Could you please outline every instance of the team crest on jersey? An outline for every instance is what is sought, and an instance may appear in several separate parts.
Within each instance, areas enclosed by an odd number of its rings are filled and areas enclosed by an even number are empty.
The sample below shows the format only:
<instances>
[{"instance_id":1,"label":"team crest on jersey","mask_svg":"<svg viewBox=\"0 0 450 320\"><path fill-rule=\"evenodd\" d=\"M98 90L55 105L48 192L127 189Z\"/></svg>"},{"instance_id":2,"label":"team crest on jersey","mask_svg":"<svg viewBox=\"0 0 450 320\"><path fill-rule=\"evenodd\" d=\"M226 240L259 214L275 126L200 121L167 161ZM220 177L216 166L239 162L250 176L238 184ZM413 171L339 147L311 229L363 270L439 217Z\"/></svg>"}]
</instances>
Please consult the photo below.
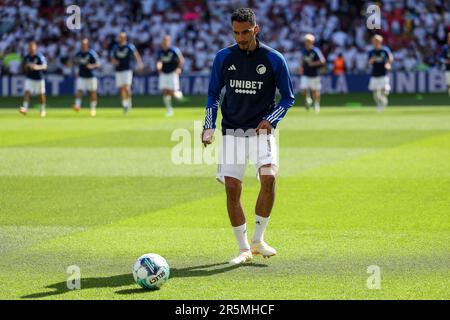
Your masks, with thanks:
<instances>
[{"instance_id":1,"label":"team crest on jersey","mask_svg":"<svg viewBox=\"0 0 450 320\"><path fill-rule=\"evenodd\" d=\"M125 58L128 54L128 50L129 49L125 48L121 51L122 50L117 50L117 57L121 58Z\"/></svg>"},{"instance_id":2,"label":"team crest on jersey","mask_svg":"<svg viewBox=\"0 0 450 320\"><path fill-rule=\"evenodd\" d=\"M267 72L267 69L265 65L261 64L257 66L256 71L258 74L263 75Z\"/></svg>"},{"instance_id":3,"label":"team crest on jersey","mask_svg":"<svg viewBox=\"0 0 450 320\"><path fill-rule=\"evenodd\" d=\"M161 58L162 61L166 63L168 63L172 61L173 57L173 52L169 52L169 53L166 54L168 55L163 55Z\"/></svg>"}]
</instances>

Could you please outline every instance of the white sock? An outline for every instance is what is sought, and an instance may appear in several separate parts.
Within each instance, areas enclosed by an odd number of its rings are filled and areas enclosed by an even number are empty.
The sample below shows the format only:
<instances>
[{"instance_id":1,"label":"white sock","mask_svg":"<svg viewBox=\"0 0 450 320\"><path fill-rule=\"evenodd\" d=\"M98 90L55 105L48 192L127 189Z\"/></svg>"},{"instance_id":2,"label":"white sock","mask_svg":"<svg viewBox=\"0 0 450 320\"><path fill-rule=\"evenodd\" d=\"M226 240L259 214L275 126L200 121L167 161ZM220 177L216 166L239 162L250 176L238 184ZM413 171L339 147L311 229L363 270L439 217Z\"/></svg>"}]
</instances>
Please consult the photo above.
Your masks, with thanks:
<instances>
[{"instance_id":1,"label":"white sock","mask_svg":"<svg viewBox=\"0 0 450 320\"><path fill-rule=\"evenodd\" d=\"M29 102L28 101L24 101L23 104L23 106L27 111L29 107Z\"/></svg>"},{"instance_id":2,"label":"white sock","mask_svg":"<svg viewBox=\"0 0 450 320\"><path fill-rule=\"evenodd\" d=\"M131 97L127 99L128 107L131 108L132 108L132 98Z\"/></svg>"},{"instance_id":3,"label":"white sock","mask_svg":"<svg viewBox=\"0 0 450 320\"><path fill-rule=\"evenodd\" d=\"M167 110L169 111L172 110L172 97L168 95L169 96L163 96L163 101Z\"/></svg>"},{"instance_id":4,"label":"white sock","mask_svg":"<svg viewBox=\"0 0 450 320\"><path fill-rule=\"evenodd\" d=\"M46 110L46 104L41 104L41 109L39 110L44 111Z\"/></svg>"},{"instance_id":5,"label":"white sock","mask_svg":"<svg viewBox=\"0 0 450 320\"><path fill-rule=\"evenodd\" d=\"M375 102L378 108L379 106L380 108L381 102L379 96L379 95L378 91L373 91L373 97Z\"/></svg>"},{"instance_id":6,"label":"white sock","mask_svg":"<svg viewBox=\"0 0 450 320\"><path fill-rule=\"evenodd\" d=\"M81 99L76 99L75 102L76 107L80 107L81 105Z\"/></svg>"},{"instance_id":7,"label":"white sock","mask_svg":"<svg viewBox=\"0 0 450 320\"><path fill-rule=\"evenodd\" d=\"M320 103L317 101L315 101L314 104L315 109L320 109Z\"/></svg>"},{"instance_id":8,"label":"white sock","mask_svg":"<svg viewBox=\"0 0 450 320\"><path fill-rule=\"evenodd\" d=\"M92 101L90 105L91 110L96 110L97 105L97 101Z\"/></svg>"},{"instance_id":9,"label":"white sock","mask_svg":"<svg viewBox=\"0 0 450 320\"><path fill-rule=\"evenodd\" d=\"M246 223L243 224L243 225L235 227L233 227L233 229L236 239L238 242L239 250L242 251L250 250L250 246L247 238L247 234Z\"/></svg>"},{"instance_id":10,"label":"white sock","mask_svg":"<svg viewBox=\"0 0 450 320\"><path fill-rule=\"evenodd\" d=\"M252 240L252 242L262 242L264 239L264 233L268 224L270 217L267 217L267 218L257 215L255 217L255 225L254 234Z\"/></svg>"},{"instance_id":11,"label":"white sock","mask_svg":"<svg viewBox=\"0 0 450 320\"><path fill-rule=\"evenodd\" d=\"M122 99L122 104L123 108L128 108L129 104L128 106L128 99L124 99L123 101Z\"/></svg>"}]
</instances>

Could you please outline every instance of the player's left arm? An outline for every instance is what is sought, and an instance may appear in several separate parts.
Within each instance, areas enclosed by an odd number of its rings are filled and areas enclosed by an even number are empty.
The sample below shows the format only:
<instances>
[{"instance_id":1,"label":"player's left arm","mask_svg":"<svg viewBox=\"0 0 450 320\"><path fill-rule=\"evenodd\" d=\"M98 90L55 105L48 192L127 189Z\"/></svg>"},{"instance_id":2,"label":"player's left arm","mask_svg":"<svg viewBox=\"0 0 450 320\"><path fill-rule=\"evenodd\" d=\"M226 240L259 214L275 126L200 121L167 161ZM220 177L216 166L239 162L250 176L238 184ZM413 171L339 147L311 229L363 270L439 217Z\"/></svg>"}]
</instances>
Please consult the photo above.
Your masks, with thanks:
<instances>
[{"instance_id":1,"label":"player's left arm","mask_svg":"<svg viewBox=\"0 0 450 320\"><path fill-rule=\"evenodd\" d=\"M183 55L179 49L178 48L175 50L179 60L179 62L176 70L177 74L181 74L182 71L184 66L185 60L185 59Z\"/></svg>"},{"instance_id":2,"label":"player's left arm","mask_svg":"<svg viewBox=\"0 0 450 320\"><path fill-rule=\"evenodd\" d=\"M144 64L141 56L137 49L133 44L131 47L133 51L134 56L138 64L138 70L143 70L144 68Z\"/></svg>"},{"instance_id":3,"label":"player's left arm","mask_svg":"<svg viewBox=\"0 0 450 320\"><path fill-rule=\"evenodd\" d=\"M47 70L47 61L43 55L41 55L40 58L40 64L33 64L31 65L31 69L34 71L43 71Z\"/></svg>"},{"instance_id":4,"label":"player's left arm","mask_svg":"<svg viewBox=\"0 0 450 320\"><path fill-rule=\"evenodd\" d=\"M321 66L326 64L326 60L324 56L320 50L316 50L316 54L318 59L314 61L309 64L312 67L316 67Z\"/></svg>"},{"instance_id":5,"label":"player's left arm","mask_svg":"<svg viewBox=\"0 0 450 320\"><path fill-rule=\"evenodd\" d=\"M87 68L92 70L95 69L100 68L101 64L100 65L100 60L97 54L98 53L93 52L92 54L94 61L94 62L87 65Z\"/></svg>"},{"instance_id":6,"label":"player's left arm","mask_svg":"<svg viewBox=\"0 0 450 320\"><path fill-rule=\"evenodd\" d=\"M270 131L275 128L279 122L283 119L287 112L290 107L292 107L295 102L294 92L289 70L287 63L284 57L281 54L274 57L277 58L272 60L272 64L275 76L275 82L281 96L281 98L277 105L269 114L264 117L262 121L257 128L257 131L264 129Z\"/></svg>"},{"instance_id":7,"label":"player's left arm","mask_svg":"<svg viewBox=\"0 0 450 320\"><path fill-rule=\"evenodd\" d=\"M392 68L392 64L394 60L394 57L390 49L386 47L385 49L387 53L388 59L387 57L387 61L385 65L386 70L391 70Z\"/></svg>"},{"instance_id":8,"label":"player's left arm","mask_svg":"<svg viewBox=\"0 0 450 320\"><path fill-rule=\"evenodd\" d=\"M450 47L447 47L446 49L445 45L441 50L439 59L441 63L445 65L446 64L450 64L450 59L447 58L447 53L449 49L450 51Z\"/></svg>"}]
</instances>

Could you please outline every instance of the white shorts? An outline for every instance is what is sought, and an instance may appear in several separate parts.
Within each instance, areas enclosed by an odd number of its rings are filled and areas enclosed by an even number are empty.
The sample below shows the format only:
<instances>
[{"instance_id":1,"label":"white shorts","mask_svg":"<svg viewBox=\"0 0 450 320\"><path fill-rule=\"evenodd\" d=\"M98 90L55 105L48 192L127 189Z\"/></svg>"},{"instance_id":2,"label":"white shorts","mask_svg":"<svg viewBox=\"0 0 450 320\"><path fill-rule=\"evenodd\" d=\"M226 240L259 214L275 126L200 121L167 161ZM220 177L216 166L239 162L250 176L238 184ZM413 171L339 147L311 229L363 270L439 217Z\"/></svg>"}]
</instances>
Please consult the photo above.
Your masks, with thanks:
<instances>
[{"instance_id":1,"label":"white shorts","mask_svg":"<svg viewBox=\"0 0 450 320\"><path fill-rule=\"evenodd\" d=\"M230 135L224 135L222 138L222 145L220 151L218 168L216 177L219 182L224 183L225 181L225 177L232 177L242 181L244 177L249 159L255 166L257 179L259 179L260 172L260 168L265 165L272 164L275 168L275 175L278 170L278 151L275 137L272 133L268 135L262 135L247 137L237 137ZM266 173L268 174L272 174L272 169ZM263 171L261 174L265 174Z\"/></svg>"},{"instance_id":2,"label":"white shorts","mask_svg":"<svg viewBox=\"0 0 450 320\"><path fill-rule=\"evenodd\" d=\"M369 86L369 90L372 91L379 90L383 90L387 92L390 92L391 88L390 83L390 79L388 75L385 76L375 77L372 76L370 79Z\"/></svg>"},{"instance_id":3,"label":"white shorts","mask_svg":"<svg viewBox=\"0 0 450 320\"><path fill-rule=\"evenodd\" d=\"M168 90L179 91L180 86L179 83L179 75L175 72L171 72L173 73L161 73L159 76L159 89L161 90L165 89Z\"/></svg>"},{"instance_id":4,"label":"white shorts","mask_svg":"<svg viewBox=\"0 0 450 320\"><path fill-rule=\"evenodd\" d=\"M300 87L303 90L307 89L316 90L321 90L321 79L319 76L315 77L302 76L301 78Z\"/></svg>"},{"instance_id":5,"label":"white shorts","mask_svg":"<svg viewBox=\"0 0 450 320\"><path fill-rule=\"evenodd\" d=\"M119 71L115 73L116 83L117 88L120 88L124 86L130 86L132 85L133 77L133 73L131 70L128 70L124 71Z\"/></svg>"},{"instance_id":6,"label":"white shorts","mask_svg":"<svg viewBox=\"0 0 450 320\"><path fill-rule=\"evenodd\" d=\"M450 86L450 71L446 71L445 73L447 86Z\"/></svg>"},{"instance_id":7,"label":"white shorts","mask_svg":"<svg viewBox=\"0 0 450 320\"><path fill-rule=\"evenodd\" d=\"M79 77L76 81L76 91L84 91L82 92L88 91L90 92L97 91L98 83L97 78L83 78Z\"/></svg>"},{"instance_id":8,"label":"white shorts","mask_svg":"<svg viewBox=\"0 0 450 320\"><path fill-rule=\"evenodd\" d=\"M26 79L25 81L24 90L30 92L31 95L38 95L45 94L46 92L45 84L45 80L38 80Z\"/></svg>"}]
</instances>

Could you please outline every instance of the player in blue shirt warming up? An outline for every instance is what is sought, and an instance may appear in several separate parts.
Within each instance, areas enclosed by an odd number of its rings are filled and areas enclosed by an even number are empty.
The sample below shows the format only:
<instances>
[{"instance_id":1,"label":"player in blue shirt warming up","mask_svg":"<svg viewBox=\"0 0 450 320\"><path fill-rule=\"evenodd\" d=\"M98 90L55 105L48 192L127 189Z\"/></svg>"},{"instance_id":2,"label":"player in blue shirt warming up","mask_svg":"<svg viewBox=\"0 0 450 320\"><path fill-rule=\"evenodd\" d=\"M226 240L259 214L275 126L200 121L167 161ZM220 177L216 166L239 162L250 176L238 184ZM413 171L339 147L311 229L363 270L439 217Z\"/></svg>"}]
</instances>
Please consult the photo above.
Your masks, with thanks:
<instances>
[{"instance_id":1,"label":"player in blue shirt warming up","mask_svg":"<svg viewBox=\"0 0 450 320\"><path fill-rule=\"evenodd\" d=\"M302 76L300 85L304 92L306 107L307 111L314 102L314 108L316 113L320 113L320 100L321 80L319 71L322 66L326 64L326 60L320 49L314 46L315 38L312 34L306 34L304 40L304 49L302 49L302 60L299 72ZM312 94L312 98L311 99L310 90Z\"/></svg>"},{"instance_id":2,"label":"player in blue shirt warming up","mask_svg":"<svg viewBox=\"0 0 450 320\"><path fill-rule=\"evenodd\" d=\"M97 97L97 89L98 83L94 73L96 69L100 67L99 58L96 52L89 48L89 40L86 38L81 41L81 50L75 55L75 63L78 67L76 83L76 93L75 102L72 107L76 112L80 112L82 99L84 92L89 91L91 100L90 105L90 112L92 117L96 117Z\"/></svg>"},{"instance_id":3,"label":"player in blue shirt warming up","mask_svg":"<svg viewBox=\"0 0 450 320\"><path fill-rule=\"evenodd\" d=\"M122 31L119 35L119 43L113 48L111 62L115 66L116 74L116 85L119 89L123 109L125 115L132 107L132 94L131 87L133 79L132 61L136 60L138 64L138 70L143 70L144 66L141 56L134 45L128 42L126 33Z\"/></svg>"},{"instance_id":4,"label":"player in blue shirt warming up","mask_svg":"<svg viewBox=\"0 0 450 320\"><path fill-rule=\"evenodd\" d=\"M368 52L368 64L372 66L372 75L369 84L369 90L373 92L373 96L377 107L377 111L383 111L388 104L388 99L387 97L391 89L389 76L388 73L391 69L394 58L389 48L383 45L383 37L380 35L375 35L372 39L373 49Z\"/></svg>"},{"instance_id":5,"label":"player in blue shirt warming up","mask_svg":"<svg viewBox=\"0 0 450 320\"><path fill-rule=\"evenodd\" d=\"M257 38L259 30L254 12L250 9L238 9L231 16L232 28L237 44L218 51L213 64L208 93L206 112L202 141L205 146L211 145L223 86L226 90L221 106L223 136L217 175L217 179L225 185L228 213L239 248L239 254L229 262L233 264L240 264L252 259L253 255L260 254L265 257L275 256L276 250L264 242L264 233L270 218L275 196L275 180L278 169L277 146L273 131L295 101L291 79L286 61L280 53L260 42ZM256 214L254 234L250 245L247 236L246 218L240 199L244 174L249 160L254 163L261 186L255 209ZM281 94L280 102L276 103L276 88Z\"/></svg>"},{"instance_id":6,"label":"player in blue shirt warming up","mask_svg":"<svg viewBox=\"0 0 450 320\"><path fill-rule=\"evenodd\" d=\"M178 99L182 99L183 95L180 89L179 75L181 74L184 63L184 57L179 49L171 46L171 37L168 35L164 35L162 45L157 54L157 71L159 74L159 88L163 94L163 99L166 109L166 116L170 117L174 115L172 104L172 97Z\"/></svg>"},{"instance_id":7,"label":"player in blue shirt warming up","mask_svg":"<svg viewBox=\"0 0 450 320\"><path fill-rule=\"evenodd\" d=\"M47 61L43 54L37 51L37 45L35 41L30 41L28 47L28 54L24 56L22 62L24 70L26 74L23 103L19 110L20 114L26 115L29 107L30 95L36 95L39 97L40 105L40 117L46 117L46 91L44 75L44 71L47 70Z\"/></svg>"}]
</instances>

